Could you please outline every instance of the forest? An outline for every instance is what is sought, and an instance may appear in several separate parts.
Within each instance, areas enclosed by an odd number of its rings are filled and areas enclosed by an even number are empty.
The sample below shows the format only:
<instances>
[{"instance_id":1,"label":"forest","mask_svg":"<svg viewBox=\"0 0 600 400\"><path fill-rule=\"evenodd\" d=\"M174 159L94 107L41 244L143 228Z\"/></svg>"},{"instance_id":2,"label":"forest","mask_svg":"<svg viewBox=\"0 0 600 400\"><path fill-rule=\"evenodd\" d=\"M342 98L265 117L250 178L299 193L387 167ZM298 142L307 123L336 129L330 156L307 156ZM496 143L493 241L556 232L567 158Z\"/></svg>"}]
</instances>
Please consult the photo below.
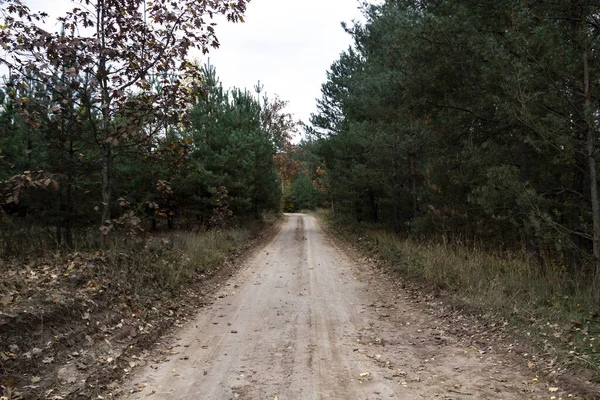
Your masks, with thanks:
<instances>
[{"instance_id":1,"label":"forest","mask_svg":"<svg viewBox=\"0 0 600 400\"><path fill-rule=\"evenodd\" d=\"M62 28L56 32L44 30L45 14L32 11L20 0L2 1L3 24L0 31L5 75L0 88L0 170L2 255L8 257L36 247L51 248L99 247L112 237L141 237L156 230L224 228L272 212L325 208L339 221L385 229L404 239L478 245L492 251L520 253L529 263L528 277L556 277L567 292L590 293L590 302L600 304L600 202L597 182L599 62L595 49L600 31L599 4L593 1L388 1L361 5L365 20L342 25L354 43L331 65L312 119L301 124L305 135L299 145L291 142L299 127L281 99L265 96L260 83L252 89L224 88L210 62L203 65L189 57L194 46L205 53L219 45L213 22L204 21L202 15L222 14L231 22L243 22L245 2L197 5L135 2L117 11L112 3L100 1L90 10L88 1L59 19Z\"/></svg>"},{"instance_id":2,"label":"forest","mask_svg":"<svg viewBox=\"0 0 600 400\"><path fill-rule=\"evenodd\" d=\"M78 0L71 10L58 18L58 29L48 29L49 15L30 9L24 0L0 0L0 307L0 342L14 343L1 351L0 379L6 399L10 382L23 386L32 367L40 377L54 366L23 357L18 348L74 336L108 335L110 324L157 331L181 323L179 310L202 300L185 290L230 270L221 268L271 234L283 212L311 212L373 259L383 259L411 282L426 282L421 297L446 295L443 300L477 315L493 315L503 327L514 322L546 352L555 352L561 366L584 365L600 376L600 357L590 338L600 333L600 202L598 179L600 116L600 2L589 0L386 0L360 3L364 19L341 24L353 42L331 65L309 121L296 121L284 99L267 95L260 82L253 88L227 88L207 54L219 46L217 23L243 23L248 1ZM60 335L38 328L54 318Z\"/></svg>"},{"instance_id":3,"label":"forest","mask_svg":"<svg viewBox=\"0 0 600 400\"><path fill-rule=\"evenodd\" d=\"M266 211L279 210L280 192L274 155L288 145L294 126L293 118L284 111L286 103L276 97L268 99L259 84L252 90L223 87L213 66L193 61L187 52L194 46L206 51L218 45L213 23L203 23L201 16L207 13L223 13L233 22L243 20L244 2L199 7L185 3L171 7L133 2L124 10L109 2L98 2L93 14L85 4L60 19L63 28L57 33L43 30L44 14L32 12L22 1L7 1L2 5L5 21L0 34L6 56L1 60L6 72L0 88L0 178L1 182L3 254L20 253L35 240L73 247L74 242L100 242L113 231L134 235L159 229L226 226L230 219L256 218ZM81 31L89 31L90 36L81 35Z\"/></svg>"},{"instance_id":4,"label":"forest","mask_svg":"<svg viewBox=\"0 0 600 400\"><path fill-rule=\"evenodd\" d=\"M229 265L268 234L280 212L281 190L276 155L287 150L297 125L278 96L267 96L263 84L249 89L224 86L207 53L219 47L217 24L244 23L246 1L235 2L82 0L71 3L63 14L49 16L22 0L0 0L0 200L0 395L1 399L48 398L58 383L73 383L71 378L56 377L62 362L69 363L73 353L65 348L121 340L114 336L123 326L144 331L121 350L143 349L146 335L161 335L202 302L192 289L201 292L227 276ZM84 367L86 374L111 379L110 374L98 361L100 353L86 356L93 368ZM65 391L83 390L79 398L87 398L101 387L92 383L85 389L65 384ZM25 350L35 348L36 356Z\"/></svg>"},{"instance_id":5,"label":"forest","mask_svg":"<svg viewBox=\"0 0 600 400\"><path fill-rule=\"evenodd\" d=\"M301 178L292 182L288 196L307 209L315 204L326 205L337 217L365 225L384 227L402 237L481 246L494 251L519 252L529 261L527 280L553 276L566 293L585 292L588 304L600 303L600 209L597 174L599 106L599 61L596 49L600 27L600 3L592 1L407 1L397 0L364 7L366 22L344 26L355 42L331 65L316 110L307 128L308 135L293 158L302 164Z\"/></svg>"}]
</instances>

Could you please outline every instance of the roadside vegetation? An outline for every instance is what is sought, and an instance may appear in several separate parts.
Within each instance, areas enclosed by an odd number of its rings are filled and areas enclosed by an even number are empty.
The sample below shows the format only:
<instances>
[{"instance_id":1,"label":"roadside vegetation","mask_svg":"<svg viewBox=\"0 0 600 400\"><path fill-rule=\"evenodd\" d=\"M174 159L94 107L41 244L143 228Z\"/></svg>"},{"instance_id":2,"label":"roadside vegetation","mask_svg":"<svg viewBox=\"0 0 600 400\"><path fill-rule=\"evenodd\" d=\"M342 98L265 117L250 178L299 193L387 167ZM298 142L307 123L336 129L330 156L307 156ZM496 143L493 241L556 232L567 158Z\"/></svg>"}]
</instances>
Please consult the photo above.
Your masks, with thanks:
<instances>
[{"instance_id":1,"label":"roadside vegetation","mask_svg":"<svg viewBox=\"0 0 600 400\"><path fill-rule=\"evenodd\" d=\"M210 294L232 273L235 262L273 231L276 215L263 221L248 222L239 226L196 232L182 230L157 234L143 241L113 236L116 240L97 249L38 251L36 256L5 259L0 262L0 340L2 347L0 368L1 392L5 399L69 397L85 399L107 390L108 385L133 369L138 353L152 347L160 336L182 323L201 306L211 301Z\"/></svg>"},{"instance_id":2,"label":"roadside vegetation","mask_svg":"<svg viewBox=\"0 0 600 400\"><path fill-rule=\"evenodd\" d=\"M345 26L355 42L332 64L305 139L286 159L294 173L284 177L284 204L287 210L326 208L339 231L354 231L353 240L386 260L403 276L450 297L454 304L516 322L514 333L534 342L558 364L586 368L598 377L600 329L600 206L597 171L599 129L598 110L600 61L597 51L600 5L593 1L438 1L386 1L364 7L365 22Z\"/></svg>"},{"instance_id":3,"label":"roadside vegetation","mask_svg":"<svg viewBox=\"0 0 600 400\"><path fill-rule=\"evenodd\" d=\"M35 398L91 398L135 364L135 352L152 345L162 332L181 323L188 313L208 300L203 298L231 273L231 261L254 245L273 226L280 213L280 179L275 156L288 148L296 124L285 110L286 103L275 96L267 97L259 84L251 90L224 87L212 65L194 60L192 50L205 54L219 46L216 23L243 23L247 2L143 1L76 1L67 13L50 17L21 0L0 0L0 73L0 217L0 395L2 399Z\"/></svg>"},{"instance_id":4,"label":"roadside vegetation","mask_svg":"<svg viewBox=\"0 0 600 400\"><path fill-rule=\"evenodd\" d=\"M6 398L58 396L56 382L71 386L95 365L99 370L124 371L136 363L132 350L142 338L150 344L164 326L181 324L186 304L200 304L205 282L226 271L227 260L249 247L267 225L265 215L324 208L331 223L365 250L382 258L403 276L451 299L452 304L479 315L504 320L558 366L585 368L598 376L600 335L600 200L597 171L600 105L600 54L597 50L600 28L598 2L587 0L384 1L363 5L365 21L344 26L355 42L331 66L303 143L291 144L297 126L281 98L266 96L260 84L251 90L224 87L210 63L202 65L190 56L194 47L206 53L219 45L217 15L231 23L244 22L245 1L76 1L73 10L59 18L56 31L46 31L48 16L31 9L23 0L0 0L0 68L5 73L0 85L0 386ZM112 339L124 350L116 353L113 347L82 352L83 343L103 343ZM73 389L86 399L107 381L89 382ZM64 374L57 370L60 363L71 365Z\"/></svg>"},{"instance_id":5,"label":"roadside vegetation","mask_svg":"<svg viewBox=\"0 0 600 400\"><path fill-rule=\"evenodd\" d=\"M418 292L431 293L448 307L476 316L483 324L484 328L501 326L506 328L514 340L518 340L543 360L537 367L549 374L558 369L569 370L597 382L600 378L600 326L597 309L590 298L589 284L580 281L559 268L549 271L544 277L532 273L532 261L526 252L499 251L471 243L413 239L399 236L382 227L331 218L330 211L320 209L316 212L336 233L372 259L384 261L384 265L399 276L406 283L408 288Z\"/></svg>"}]
</instances>

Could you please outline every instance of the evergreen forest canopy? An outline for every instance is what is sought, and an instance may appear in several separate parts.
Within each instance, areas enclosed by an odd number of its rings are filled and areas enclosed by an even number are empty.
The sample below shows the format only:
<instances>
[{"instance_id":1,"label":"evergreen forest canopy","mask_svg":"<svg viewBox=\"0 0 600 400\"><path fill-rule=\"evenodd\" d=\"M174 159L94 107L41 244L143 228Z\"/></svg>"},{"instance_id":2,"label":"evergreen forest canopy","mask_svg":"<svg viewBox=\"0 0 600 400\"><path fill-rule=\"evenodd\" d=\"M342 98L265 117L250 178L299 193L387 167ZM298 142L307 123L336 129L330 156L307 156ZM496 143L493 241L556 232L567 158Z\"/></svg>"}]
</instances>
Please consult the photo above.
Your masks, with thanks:
<instances>
[{"instance_id":1,"label":"evergreen forest canopy","mask_svg":"<svg viewBox=\"0 0 600 400\"><path fill-rule=\"evenodd\" d=\"M52 242L71 245L78 232L84 230L109 234L117 229L134 235L156 225L222 227L235 219L254 218L269 210L279 210L281 190L274 158L276 152L288 146L295 125L291 116L284 111L286 103L277 98L268 99L258 85L253 91L223 88L212 65L202 67L190 61L190 51L197 47L205 53L219 45L216 35L216 18L242 23L246 1L156 1L79 0L70 12L59 18L61 30L54 33L43 28L48 15L30 10L22 0L0 0L0 41L3 51L0 61L7 73L0 87L0 188L4 253L16 242L27 243L34 234L52 232Z\"/></svg>"},{"instance_id":2,"label":"evergreen forest canopy","mask_svg":"<svg viewBox=\"0 0 600 400\"><path fill-rule=\"evenodd\" d=\"M420 238L443 237L451 241L484 243L507 250L524 249L530 255L534 274L544 275L548 268L561 270L578 285L593 282L595 298L600 301L600 210L597 171L600 82L600 62L597 47L600 30L600 2L584 0L534 1L523 0L465 1L426 0L422 1L388 0L364 8L366 22L346 28L356 42L332 64L309 130L310 137L302 146L303 154L294 158L304 163L302 179L310 178L321 191L297 182L291 196L328 204L336 215L358 221L384 224L398 233Z\"/></svg>"},{"instance_id":3,"label":"evergreen forest canopy","mask_svg":"<svg viewBox=\"0 0 600 400\"><path fill-rule=\"evenodd\" d=\"M600 108L598 38L600 31L600 2L583 0L385 1L363 6L365 22L344 26L355 42L331 66L304 143L294 147L289 140L296 127L282 100L262 96L262 88L225 90L212 66L190 62L190 51L197 47L205 53L219 45L215 20L220 17L233 23L242 22L247 2L78 0L72 10L59 18L60 31L45 31L46 15L30 10L23 0L0 0L0 62L7 73L0 87L0 182L3 252L41 232L57 243L71 245L80 231L139 233L143 228L227 225L234 218L258 217L265 211L282 209L290 211L326 206L338 217L385 226L400 235L484 244L507 250L525 250L532 261L532 273L542 276L551 268L560 271L576 285L592 285L596 300L600 302L600 206L597 177L597 145Z\"/></svg>"}]
</instances>

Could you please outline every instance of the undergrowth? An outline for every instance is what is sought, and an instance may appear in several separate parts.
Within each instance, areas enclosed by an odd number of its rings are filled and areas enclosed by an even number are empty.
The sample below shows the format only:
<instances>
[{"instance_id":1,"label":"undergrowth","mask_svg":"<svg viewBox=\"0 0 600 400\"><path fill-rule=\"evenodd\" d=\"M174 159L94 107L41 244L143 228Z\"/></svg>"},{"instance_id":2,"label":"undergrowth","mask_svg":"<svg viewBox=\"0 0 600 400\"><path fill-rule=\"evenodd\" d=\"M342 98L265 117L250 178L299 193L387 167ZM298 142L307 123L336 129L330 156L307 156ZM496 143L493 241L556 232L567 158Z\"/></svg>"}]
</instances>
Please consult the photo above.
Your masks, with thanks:
<instances>
[{"instance_id":1,"label":"undergrowth","mask_svg":"<svg viewBox=\"0 0 600 400\"><path fill-rule=\"evenodd\" d=\"M121 363L119 368L109 370L101 363L113 354L98 343L111 342L111 347L123 345L132 354L155 343L155 339L203 303L203 298L234 270L233 259L274 231L269 228L275 224L278 216L269 216L260 221L244 221L237 227L204 231L175 231L140 237L130 237L113 233L102 242L90 235L93 241L80 240L81 247L71 248L45 246L46 240L29 243L31 252L0 258L0 375L0 398L39 398L50 389L55 390L60 383L56 378L59 366L73 362L72 349L86 347L86 352L78 355L78 360L88 366L86 370L95 383L67 389L87 392L82 398L96 398L95 393L102 389L98 381L109 382L119 377L131 361L126 357L113 360ZM32 357L26 349L39 349L38 356ZM30 385L34 373L38 380L36 385Z\"/></svg>"},{"instance_id":2,"label":"undergrowth","mask_svg":"<svg viewBox=\"0 0 600 400\"><path fill-rule=\"evenodd\" d=\"M562 267L548 265L544 274L539 274L539 269L530 262L525 252L492 252L476 245L438 240L419 241L401 237L381 228L333 220L327 211L318 211L319 215L324 218L335 231L364 251L383 259L402 277L432 290L442 290L452 305L477 314L510 321L518 338L531 344L552 360L555 365L584 367L594 372L596 380L600 379L600 310L593 300L589 283L570 275Z\"/></svg>"},{"instance_id":3,"label":"undergrowth","mask_svg":"<svg viewBox=\"0 0 600 400\"><path fill-rule=\"evenodd\" d=\"M115 234L103 242L89 234L90 241L81 240L82 245L74 248L50 248L40 245L41 241L30 243L31 251L0 259L0 272L4 277L0 282L0 292L8 293L1 305L15 304L25 299L19 293L31 285L32 293L40 292L41 299L49 296L41 291L47 287L49 291L81 284L101 288L107 293L117 294L122 293L133 297L137 301L150 302L168 293L176 295L179 289L196 279L208 276L228 259L247 248L252 238L275 221L275 217L261 221L246 222L237 227L196 232L178 231L134 238ZM42 277L45 285L40 286L35 283Z\"/></svg>"},{"instance_id":4,"label":"undergrowth","mask_svg":"<svg viewBox=\"0 0 600 400\"><path fill-rule=\"evenodd\" d=\"M120 282L129 286L136 294L141 295L146 292L176 291L179 287L204 274L209 274L221 264L230 256L245 248L252 234L252 229L243 227L224 230L213 230L199 233L185 232L179 232L150 240L141 249L131 248L122 249L118 246L104 252L103 258L105 262L99 264L98 275L107 277L109 281Z\"/></svg>"}]
</instances>

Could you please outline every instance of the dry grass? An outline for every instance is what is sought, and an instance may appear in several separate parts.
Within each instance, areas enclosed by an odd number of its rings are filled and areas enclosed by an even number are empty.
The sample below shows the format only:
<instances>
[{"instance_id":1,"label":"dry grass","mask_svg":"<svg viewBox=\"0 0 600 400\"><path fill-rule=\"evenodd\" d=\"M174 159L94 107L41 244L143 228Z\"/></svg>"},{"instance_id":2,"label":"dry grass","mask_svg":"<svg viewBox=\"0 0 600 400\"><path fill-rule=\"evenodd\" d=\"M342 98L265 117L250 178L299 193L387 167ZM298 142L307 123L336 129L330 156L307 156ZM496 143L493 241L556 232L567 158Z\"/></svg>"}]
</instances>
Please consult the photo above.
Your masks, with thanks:
<instances>
[{"instance_id":1,"label":"dry grass","mask_svg":"<svg viewBox=\"0 0 600 400\"><path fill-rule=\"evenodd\" d=\"M0 398L3 385L25 391L23 398L38 398L50 388L56 388L55 376L60 365L72 362L71 352L72 348L86 348L86 374L90 374L89 382L108 382L117 378L128 364L128 357L115 362L113 370L109 371L94 363L104 351L104 339L128 352L137 352L155 343L155 338L177 325L177 321L196 312L208 297L235 269L235 259L250 247L266 239L275 231L269 222L246 221L242 226L229 229L194 232L182 231L141 238L129 238L125 235L112 234L100 244L91 234L92 241L81 240L78 250L46 245L47 241L29 242L31 252L0 258L0 353L8 352L10 343L22 349L40 348L52 352L54 363L41 363L42 358L23 357L14 350L15 355L0 362ZM30 371L37 371L42 380L38 385L31 385ZM93 393L104 386L95 384L88 388ZM16 397L6 389L4 396L11 398Z\"/></svg>"},{"instance_id":2,"label":"dry grass","mask_svg":"<svg viewBox=\"0 0 600 400\"><path fill-rule=\"evenodd\" d=\"M135 294L142 296L146 293L176 292L180 287L203 275L209 275L231 256L246 248L253 233L252 229L246 228L234 228L225 230L213 230L199 233L185 232L180 232L152 239L139 248L133 245L125 248L121 245L116 245L103 253L105 261L98 272L100 276L105 275L110 281L128 285Z\"/></svg>"},{"instance_id":3,"label":"dry grass","mask_svg":"<svg viewBox=\"0 0 600 400\"><path fill-rule=\"evenodd\" d=\"M179 231L146 238L132 238L116 233L106 238L85 232L74 236L73 246L69 248L48 244L50 235L38 235L44 238L37 241L27 240L19 241L13 240L9 251L4 252L0 260L0 272L19 271L26 267L34 271L38 269L60 269L72 262L84 264L81 268L77 268L81 273L81 278L104 285L112 293L128 293L141 300L150 301L167 293L176 295L179 289L195 279L209 275L229 258L245 249L251 241L252 237L260 232L268 223L247 223L243 227L195 232ZM24 247L15 252L16 245ZM0 253L7 248L0 245ZM0 279L0 289L4 282Z\"/></svg>"},{"instance_id":4,"label":"dry grass","mask_svg":"<svg viewBox=\"0 0 600 400\"><path fill-rule=\"evenodd\" d=\"M527 309L543 308L546 315L554 313L560 315L566 312L575 312L579 309L586 308L592 313L593 305L589 288L561 268L549 266L543 276L540 272L539 268L532 263L524 252L490 252L479 247L458 242L451 244L433 241L420 242L410 239L401 238L393 234L381 231L366 231L367 240L374 244L379 254L392 263L399 272L408 277L422 280L453 292L466 303L476 307L500 309L511 313L520 308Z\"/></svg>"},{"instance_id":5,"label":"dry grass","mask_svg":"<svg viewBox=\"0 0 600 400\"><path fill-rule=\"evenodd\" d=\"M562 365L576 364L594 370L600 379L600 309L593 301L589 280L569 274L565 268L559 265L547 265L544 275L540 272L539 267L529 260L525 252L493 252L478 246L465 244L460 242L448 243L442 240L417 241L375 228L330 221L335 226L335 230L365 251L383 259L403 277L429 290L441 291L450 303L471 313L510 321L518 338L529 342L553 357ZM327 214L320 214L327 219Z\"/></svg>"}]
</instances>

